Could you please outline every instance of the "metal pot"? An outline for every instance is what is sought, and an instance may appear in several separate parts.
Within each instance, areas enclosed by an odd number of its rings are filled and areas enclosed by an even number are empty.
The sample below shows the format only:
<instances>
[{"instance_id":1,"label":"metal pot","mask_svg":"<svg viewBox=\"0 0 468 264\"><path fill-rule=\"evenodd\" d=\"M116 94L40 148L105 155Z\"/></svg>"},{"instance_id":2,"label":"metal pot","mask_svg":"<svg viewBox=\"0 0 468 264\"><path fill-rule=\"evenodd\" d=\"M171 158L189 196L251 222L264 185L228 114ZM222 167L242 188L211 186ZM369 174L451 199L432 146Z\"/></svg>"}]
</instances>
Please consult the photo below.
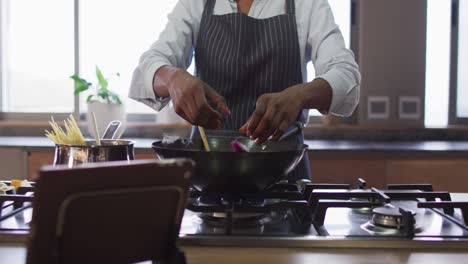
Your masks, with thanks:
<instances>
[{"instance_id":1,"label":"metal pot","mask_svg":"<svg viewBox=\"0 0 468 264\"><path fill-rule=\"evenodd\" d=\"M96 145L94 140L87 140L87 146L61 145L56 145L53 165L65 164L71 167L81 164L96 162L114 161L123 160L134 160L134 142L126 140L101 140L101 145Z\"/></svg>"}]
</instances>

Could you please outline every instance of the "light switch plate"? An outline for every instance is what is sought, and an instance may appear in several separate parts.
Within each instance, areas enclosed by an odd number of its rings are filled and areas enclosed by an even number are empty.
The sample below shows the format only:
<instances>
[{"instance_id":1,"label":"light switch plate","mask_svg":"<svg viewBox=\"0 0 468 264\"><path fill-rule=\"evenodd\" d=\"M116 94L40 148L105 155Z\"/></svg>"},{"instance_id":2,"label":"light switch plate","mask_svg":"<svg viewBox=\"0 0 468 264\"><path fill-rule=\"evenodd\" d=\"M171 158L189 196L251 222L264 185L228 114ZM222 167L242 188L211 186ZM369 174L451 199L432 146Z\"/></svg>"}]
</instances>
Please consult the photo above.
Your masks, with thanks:
<instances>
[{"instance_id":1,"label":"light switch plate","mask_svg":"<svg viewBox=\"0 0 468 264\"><path fill-rule=\"evenodd\" d=\"M409 119L416 120L421 119L421 97L417 96L400 96L399 99L399 118L402 119Z\"/></svg>"},{"instance_id":2,"label":"light switch plate","mask_svg":"<svg viewBox=\"0 0 468 264\"><path fill-rule=\"evenodd\" d=\"M367 111L368 113L368 119L388 119L389 117L390 98L387 96L369 96L368 99Z\"/></svg>"}]
</instances>

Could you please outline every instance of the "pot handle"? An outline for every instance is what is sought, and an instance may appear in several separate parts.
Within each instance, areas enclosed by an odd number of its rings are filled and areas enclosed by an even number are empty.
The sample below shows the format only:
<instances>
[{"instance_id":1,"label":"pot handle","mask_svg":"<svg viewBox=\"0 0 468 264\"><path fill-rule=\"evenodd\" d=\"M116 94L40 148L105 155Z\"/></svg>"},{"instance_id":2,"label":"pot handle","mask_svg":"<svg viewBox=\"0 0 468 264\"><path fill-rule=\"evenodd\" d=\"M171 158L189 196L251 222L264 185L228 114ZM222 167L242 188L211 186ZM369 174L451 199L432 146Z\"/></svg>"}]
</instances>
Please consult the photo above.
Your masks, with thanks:
<instances>
[{"instance_id":1,"label":"pot handle","mask_svg":"<svg viewBox=\"0 0 468 264\"><path fill-rule=\"evenodd\" d=\"M291 136L299 134L302 130L304 126L304 125L302 122L298 121L296 121L293 126L284 133L278 140L278 141L282 141L290 137Z\"/></svg>"},{"instance_id":2,"label":"pot handle","mask_svg":"<svg viewBox=\"0 0 468 264\"><path fill-rule=\"evenodd\" d=\"M102 139L114 139L114 137L117 131L121 125L121 122L118 120L114 120L109 123L102 137Z\"/></svg>"}]
</instances>

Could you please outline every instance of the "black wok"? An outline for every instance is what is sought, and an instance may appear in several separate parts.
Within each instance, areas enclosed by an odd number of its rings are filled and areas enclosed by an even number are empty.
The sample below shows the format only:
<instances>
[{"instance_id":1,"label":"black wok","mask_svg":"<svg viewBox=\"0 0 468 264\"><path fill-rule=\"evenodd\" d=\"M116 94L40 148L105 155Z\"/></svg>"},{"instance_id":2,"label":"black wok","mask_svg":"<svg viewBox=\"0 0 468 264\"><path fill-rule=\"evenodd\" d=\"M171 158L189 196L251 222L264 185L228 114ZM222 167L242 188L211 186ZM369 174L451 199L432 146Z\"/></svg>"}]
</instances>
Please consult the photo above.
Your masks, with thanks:
<instances>
[{"instance_id":1,"label":"black wok","mask_svg":"<svg viewBox=\"0 0 468 264\"><path fill-rule=\"evenodd\" d=\"M179 139L171 143L166 143L162 141L153 142L152 147L160 159L177 158L181 157L193 159L196 163L195 174L192 178L192 183L193 187L202 192L216 193L221 194L230 194L255 193L265 190L282 179L297 166L309 146L302 144L299 145L294 142L276 141L268 141L260 145L254 145L252 141L244 137L214 137L208 137L211 152L204 151L203 145L201 139ZM249 147L249 152L239 153L233 152L231 148L231 140L236 139L240 142Z\"/></svg>"}]
</instances>

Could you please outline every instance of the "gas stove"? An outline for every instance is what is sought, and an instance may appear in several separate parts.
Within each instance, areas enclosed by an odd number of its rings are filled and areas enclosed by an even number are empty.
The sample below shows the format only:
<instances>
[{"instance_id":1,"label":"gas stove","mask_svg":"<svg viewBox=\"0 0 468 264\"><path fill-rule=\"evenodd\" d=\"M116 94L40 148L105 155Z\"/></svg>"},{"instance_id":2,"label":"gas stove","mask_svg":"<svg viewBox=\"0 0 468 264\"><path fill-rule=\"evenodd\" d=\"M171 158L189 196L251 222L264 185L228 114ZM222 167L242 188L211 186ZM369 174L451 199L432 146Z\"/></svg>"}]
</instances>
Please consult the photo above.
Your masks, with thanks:
<instances>
[{"instance_id":1,"label":"gas stove","mask_svg":"<svg viewBox=\"0 0 468 264\"><path fill-rule=\"evenodd\" d=\"M298 184L280 183L265 193L250 195L228 199L192 192L189 201L180 232L181 242L185 245L241 246L308 247L384 248L452 248L468 249L468 195L459 195L446 192L434 192L430 184L390 185L384 190L373 188L366 188L365 180L359 179L356 189L347 184L315 184L302 182Z\"/></svg>"},{"instance_id":2,"label":"gas stove","mask_svg":"<svg viewBox=\"0 0 468 264\"><path fill-rule=\"evenodd\" d=\"M367 188L364 180L360 179L356 187L345 184L315 184L302 181L294 184L284 182L276 184L266 192L225 197L191 190L179 235L181 244L187 246L245 246L366 248L403 248L468 249L468 194L453 194L433 190L430 184L390 185L385 189ZM34 187L20 187L15 193L0 195L0 242L26 242L29 232L29 225L32 215L32 199L34 192Z\"/></svg>"}]
</instances>

